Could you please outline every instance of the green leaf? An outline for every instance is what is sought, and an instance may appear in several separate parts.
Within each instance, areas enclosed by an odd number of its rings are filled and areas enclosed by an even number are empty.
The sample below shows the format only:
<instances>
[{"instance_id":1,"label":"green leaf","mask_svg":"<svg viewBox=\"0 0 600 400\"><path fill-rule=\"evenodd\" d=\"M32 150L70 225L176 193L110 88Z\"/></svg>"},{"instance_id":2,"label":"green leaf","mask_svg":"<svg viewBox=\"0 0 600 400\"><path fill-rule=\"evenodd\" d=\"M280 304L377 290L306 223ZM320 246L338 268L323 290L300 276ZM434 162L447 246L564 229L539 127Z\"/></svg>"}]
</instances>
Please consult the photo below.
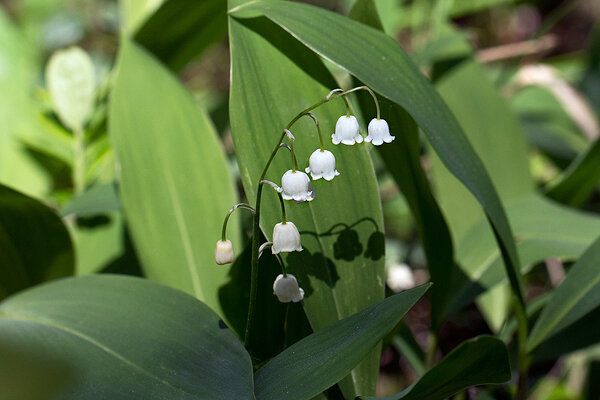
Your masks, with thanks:
<instances>
[{"instance_id":1,"label":"green leaf","mask_svg":"<svg viewBox=\"0 0 600 400\"><path fill-rule=\"evenodd\" d=\"M208 307L186 294L143 279L120 276L93 275L53 282L21 293L0 303L0 343L17 347L26 346L30 353L58 361L71 375L59 397L64 400L110 398L145 399L253 399L252 367L249 357L238 339ZM0 359L0 369L6 368L5 359Z\"/></svg>"},{"instance_id":2,"label":"green leaf","mask_svg":"<svg viewBox=\"0 0 600 400\"><path fill-rule=\"evenodd\" d=\"M600 237L590 246L570 269L564 281L555 289L553 294L533 328L528 340L527 346L530 352L547 337L569 326L600 305L600 270L598 266L600 262Z\"/></svg>"},{"instance_id":3,"label":"green leaf","mask_svg":"<svg viewBox=\"0 0 600 400\"><path fill-rule=\"evenodd\" d=\"M121 208L118 197L116 183L99 184L89 189L81 195L75 197L61 209L61 215L66 216L70 215L85 216L93 215L113 211L120 211Z\"/></svg>"},{"instance_id":4,"label":"green leaf","mask_svg":"<svg viewBox=\"0 0 600 400\"><path fill-rule=\"evenodd\" d=\"M0 184L0 299L33 285L52 279L72 275L74 267L73 251L69 234L59 216L52 210L38 201Z\"/></svg>"},{"instance_id":5,"label":"green leaf","mask_svg":"<svg viewBox=\"0 0 600 400\"><path fill-rule=\"evenodd\" d=\"M454 114L490 175L500 197L504 201L533 194L533 184L529 171L526 143L517 120L488 77L483 67L470 58L458 60L451 60L435 64L433 68L436 87ZM455 243L461 244L466 233L479 221L484 219L484 214L476 200L472 195L444 166L438 157L434 154L429 158L432 167L431 174L436 187L437 197L447 219ZM506 315L505 297L510 298L510 294L501 289L496 289L493 293L487 294L478 300L479 307L493 331L499 329ZM490 244L494 244L494 234L487 221L481 234L487 236ZM460 279L449 282L455 288L460 285ZM477 250L465 243L465 250Z\"/></svg>"},{"instance_id":6,"label":"green leaf","mask_svg":"<svg viewBox=\"0 0 600 400\"><path fill-rule=\"evenodd\" d=\"M370 307L313 334L303 339L276 356L255 374L255 391L257 400L267 400L271 399L308 400L334 384L349 372L401 319L404 315L428 289L430 283L389 297Z\"/></svg>"},{"instance_id":7,"label":"green leaf","mask_svg":"<svg viewBox=\"0 0 600 400\"><path fill-rule=\"evenodd\" d=\"M483 67L471 59L467 59L456 64L452 63L450 68L442 73L438 71L435 84L442 97L456 117L477 154L482 161L500 197L504 201L533 194L533 184L529 171L526 143L517 120L492 83L485 74ZM448 221L455 242L459 244L468 230L484 216L473 195L458 182L435 155L431 160L432 168L432 176L440 204ZM444 69L445 64L437 64L436 69ZM488 237L493 238L492 230L488 229Z\"/></svg>"},{"instance_id":8,"label":"green leaf","mask_svg":"<svg viewBox=\"0 0 600 400\"><path fill-rule=\"evenodd\" d=\"M296 224L301 233L303 250L283 257L289 272L295 275L306 294L303 305L312 327L316 331L365 308L384 298L384 243L382 213L376 178L365 146L333 146L329 139L338 118L345 113L343 100L336 100L314 110L326 140L325 147L336 156L336 167L341 174L329 183L323 179L313 182L317 195L315 200L298 204L287 202L288 219ZM244 21L231 18L230 23L230 40L232 67L232 79L230 97L230 116L234 143L244 190L249 200L255 202L259 177L285 126L300 111L322 99L337 85L319 58L267 19ZM352 398L358 393L374 393L379 369L380 350L375 348L341 385L345 397ZM305 116L290 129L296 138L294 146L300 166L303 170L309 156L319 145L314 121ZM276 193L269 188L264 189L260 224L266 237L271 238L274 225L281 221L280 207ZM291 167L289 154L280 151L273 161L266 178L280 185L282 174Z\"/></svg>"},{"instance_id":9,"label":"green leaf","mask_svg":"<svg viewBox=\"0 0 600 400\"><path fill-rule=\"evenodd\" d=\"M523 304L521 278L519 274L520 265L507 218L497 193L481 161L471 146L450 110L430 84L420 73L397 43L391 38L383 33L339 15L311 6L297 3L256 1L230 11L235 16L241 18L255 16L258 11L281 26L296 38L317 53L345 69L377 92L400 105L409 112L427 136L434 149L448 168L473 194L483 207L493 227L506 262L507 272L514 292Z\"/></svg>"},{"instance_id":10,"label":"green leaf","mask_svg":"<svg viewBox=\"0 0 600 400\"><path fill-rule=\"evenodd\" d=\"M471 386L496 383L503 383L509 380L511 376L508 354L506 347L502 341L490 336L481 336L464 342L446 356L436 365L412 385L400 393L383 398L387 400L435 400L448 398L454 394ZM372 400L376 397L363 397L362 398Z\"/></svg>"},{"instance_id":11,"label":"green leaf","mask_svg":"<svg viewBox=\"0 0 600 400\"><path fill-rule=\"evenodd\" d=\"M121 201L131 234L145 273L150 278L191 293L219 312L218 289L226 280L227 269L215 265L214 246L219 237L224 216L236 200L235 191L221 145L207 116L196 104L175 78L149 55L127 39L123 39L118 65L118 74L111 99L109 133L121 167ZM239 229L232 218L228 232L234 246L238 245Z\"/></svg>"},{"instance_id":12,"label":"green leaf","mask_svg":"<svg viewBox=\"0 0 600 400\"><path fill-rule=\"evenodd\" d=\"M519 253L523 263L523 272L527 271L534 265L548 258L559 258L565 260L576 260L596 238L600 229L600 218L594 215L565 207L538 196L532 196L506 202L508 215L515 232ZM487 230L487 222L483 219L468 232L457 248L457 260L464 272L472 281L458 290L449 307L450 311L455 311L472 300L483 291L493 287L505 279L499 252L492 239L483 233Z\"/></svg>"},{"instance_id":13,"label":"green leaf","mask_svg":"<svg viewBox=\"0 0 600 400\"><path fill-rule=\"evenodd\" d=\"M36 49L4 13L4 8L0 8L0 57L2 61L2 72L0 76L0 120L2 124L0 131L0 182L28 195L39 198L45 195L50 189L50 179L46 172L31 156L19 140L19 135L25 131L30 136L42 136L46 133L37 125L36 117L38 113L37 106L31 96L32 87L38 78L39 73L36 57Z\"/></svg>"},{"instance_id":14,"label":"green leaf","mask_svg":"<svg viewBox=\"0 0 600 400\"><path fill-rule=\"evenodd\" d=\"M581 153L556 181L552 183L546 192L547 196L562 203L573 206L580 206L588 199L590 195L598 186L600 179L600 168L597 167L600 165L600 139L596 139L585 151Z\"/></svg>"},{"instance_id":15,"label":"green leaf","mask_svg":"<svg viewBox=\"0 0 600 400\"><path fill-rule=\"evenodd\" d=\"M380 106L392 132L401 132L392 143L377 147L377 151L406 199L416 223L427 261L427 266L434 285L431 291L432 311L432 330L436 331L441 323L445 308L449 302L447 297L452 293L449 289L453 275L458 271L454 263L453 245L449 229L433 194L428 180L421 165L419 135L417 125L410 115L399 106L386 99L379 98ZM367 23L372 26L380 25L377 14L365 13L365 9L374 9L373 0L359 0L353 8L350 15L356 16L356 20ZM361 108L363 115L375 115L375 106L371 97L364 92L359 98Z\"/></svg>"},{"instance_id":16,"label":"green leaf","mask_svg":"<svg viewBox=\"0 0 600 400\"><path fill-rule=\"evenodd\" d=\"M167 0L148 18L135 34L134 39L171 68L176 71L181 69L192 59L196 57L211 44L221 39L226 33L227 3L223 0L207 0L192 2L188 0Z\"/></svg>"}]
</instances>

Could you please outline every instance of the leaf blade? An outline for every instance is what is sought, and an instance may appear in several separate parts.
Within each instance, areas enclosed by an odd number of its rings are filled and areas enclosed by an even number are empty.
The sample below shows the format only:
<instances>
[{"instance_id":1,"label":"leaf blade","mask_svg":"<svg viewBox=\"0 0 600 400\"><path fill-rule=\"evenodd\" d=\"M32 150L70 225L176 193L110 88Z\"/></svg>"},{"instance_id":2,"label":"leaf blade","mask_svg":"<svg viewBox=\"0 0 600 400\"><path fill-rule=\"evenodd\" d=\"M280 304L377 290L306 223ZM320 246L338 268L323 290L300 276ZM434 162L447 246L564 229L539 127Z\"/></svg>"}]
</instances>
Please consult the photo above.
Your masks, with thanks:
<instances>
[{"instance_id":1,"label":"leaf blade","mask_svg":"<svg viewBox=\"0 0 600 400\"><path fill-rule=\"evenodd\" d=\"M223 217L236 200L235 191L221 145L206 114L196 106L190 96L168 72L133 42L123 38L118 75L111 99L109 134L121 166L120 194L123 208L128 221L134 243L147 276L195 295L219 313L218 287L226 281L226 270L216 266L213 258L215 241L219 238ZM229 236L237 247L240 227L232 223L229 227Z\"/></svg>"},{"instance_id":2,"label":"leaf blade","mask_svg":"<svg viewBox=\"0 0 600 400\"><path fill-rule=\"evenodd\" d=\"M66 399L119 398L125 393L131 399L157 399L238 398L253 399L251 362L242 345L230 330L220 327L219 317L203 304L186 294L143 279L120 276L96 275L56 281L21 293L0 304L0 342L35 349L38 354L60 362L72 376L60 396Z\"/></svg>"},{"instance_id":3,"label":"leaf blade","mask_svg":"<svg viewBox=\"0 0 600 400\"><path fill-rule=\"evenodd\" d=\"M429 288L430 284L426 284L390 297L352 316L337 322L303 339L282 352L257 371L255 381L255 391L258 400L265 400L285 398L292 400L308 399L317 395L339 380L352 369L383 336L393 328L405 314Z\"/></svg>"}]
</instances>

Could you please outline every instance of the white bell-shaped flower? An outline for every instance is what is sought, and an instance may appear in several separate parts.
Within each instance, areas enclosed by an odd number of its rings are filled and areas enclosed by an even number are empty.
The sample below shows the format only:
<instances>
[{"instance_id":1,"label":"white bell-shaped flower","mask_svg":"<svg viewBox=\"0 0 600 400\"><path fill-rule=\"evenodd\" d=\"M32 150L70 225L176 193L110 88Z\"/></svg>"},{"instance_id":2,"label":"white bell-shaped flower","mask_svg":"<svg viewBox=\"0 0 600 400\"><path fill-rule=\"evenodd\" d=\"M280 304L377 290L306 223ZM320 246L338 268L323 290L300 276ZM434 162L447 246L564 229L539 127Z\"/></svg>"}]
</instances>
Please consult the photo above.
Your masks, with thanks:
<instances>
[{"instance_id":1,"label":"white bell-shaped flower","mask_svg":"<svg viewBox=\"0 0 600 400\"><path fill-rule=\"evenodd\" d=\"M328 181L330 181L336 176L340 174L335 168L336 161L334 155L330 151L326 150L316 149L311 155L309 159L309 167L305 168L306 173L311 173L312 179L316 180L323 178Z\"/></svg>"},{"instance_id":2,"label":"white bell-shaped flower","mask_svg":"<svg viewBox=\"0 0 600 400\"><path fill-rule=\"evenodd\" d=\"M391 143L396 137L390 135L389 126L387 122L383 119L374 118L370 122L368 126L368 135L365 139L366 142L370 142L374 145L378 146L384 143Z\"/></svg>"},{"instance_id":3,"label":"white bell-shaped flower","mask_svg":"<svg viewBox=\"0 0 600 400\"><path fill-rule=\"evenodd\" d=\"M304 296L304 290L300 288L296 279L294 275L288 274L287 275L279 274L274 282L273 287L274 295L276 295L279 301L285 303L294 302L298 302L302 300Z\"/></svg>"},{"instance_id":4,"label":"white bell-shaped flower","mask_svg":"<svg viewBox=\"0 0 600 400\"><path fill-rule=\"evenodd\" d=\"M234 251L233 246L230 240L220 240L216 243L215 254L215 260L218 265L222 265L232 263L234 259Z\"/></svg>"},{"instance_id":5,"label":"white bell-shaped flower","mask_svg":"<svg viewBox=\"0 0 600 400\"><path fill-rule=\"evenodd\" d=\"M360 134L359 129L359 125L357 119L352 115L348 116L344 115L337 120L334 134L332 134L332 140L333 144L337 144L342 143L348 145L353 145L356 143L363 143L363 138Z\"/></svg>"},{"instance_id":6,"label":"white bell-shaped flower","mask_svg":"<svg viewBox=\"0 0 600 400\"><path fill-rule=\"evenodd\" d=\"M276 224L273 231L273 236L272 253L276 254L280 252L285 252L302 251L303 249L301 245L300 233L294 223L288 221L279 223Z\"/></svg>"},{"instance_id":7,"label":"white bell-shaped flower","mask_svg":"<svg viewBox=\"0 0 600 400\"><path fill-rule=\"evenodd\" d=\"M282 177L282 188L281 186L283 200L295 200L296 202L309 201L313 200L315 196L315 192L310 181L310 179L306 173L299 171L287 170Z\"/></svg>"},{"instance_id":8,"label":"white bell-shaped flower","mask_svg":"<svg viewBox=\"0 0 600 400\"><path fill-rule=\"evenodd\" d=\"M387 283L390 288L395 292L397 292L415 287L415 282L412 270L408 265L401 263L397 263L390 266L387 271Z\"/></svg>"}]
</instances>

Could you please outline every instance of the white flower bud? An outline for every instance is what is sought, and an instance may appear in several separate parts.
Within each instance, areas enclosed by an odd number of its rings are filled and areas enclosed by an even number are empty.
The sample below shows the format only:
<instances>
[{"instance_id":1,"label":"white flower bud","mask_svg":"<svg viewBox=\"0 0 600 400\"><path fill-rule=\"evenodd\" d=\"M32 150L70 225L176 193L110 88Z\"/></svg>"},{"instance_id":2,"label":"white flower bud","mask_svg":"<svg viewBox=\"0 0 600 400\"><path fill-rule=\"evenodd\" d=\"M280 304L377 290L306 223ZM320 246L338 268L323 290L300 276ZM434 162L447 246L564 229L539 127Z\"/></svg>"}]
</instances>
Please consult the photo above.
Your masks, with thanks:
<instances>
[{"instance_id":1,"label":"white flower bud","mask_svg":"<svg viewBox=\"0 0 600 400\"><path fill-rule=\"evenodd\" d=\"M315 196L315 192L310 181L310 179L305 172L288 170L284 174L282 178L282 197L286 200L295 200L296 202L309 201L313 200Z\"/></svg>"},{"instance_id":2,"label":"white flower bud","mask_svg":"<svg viewBox=\"0 0 600 400\"><path fill-rule=\"evenodd\" d=\"M298 230L294 223L288 221L285 223L281 222L276 224L273 231L273 236L272 253L275 254L282 252L302 251L300 235Z\"/></svg>"},{"instance_id":3,"label":"white flower bud","mask_svg":"<svg viewBox=\"0 0 600 400\"><path fill-rule=\"evenodd\" d=\"M216 243L215 254L215 260L218 265L222 265L232 263L234 259L234 250L232 244L230 240L220 240Z\"/></svg>"},{"instance_id":4,"label":"white flower bud","mask_svg":"<svg viewBox=\"0 0 600 400\"><path fill-rule=\"evenodd\" d=\"M292 302L298 302L302 300L304 296L304 290L300 288L296 279L294 275L288 274L286 276L279 274L274 282L273 287L274 295L276 295L279 301L285 303Z\"/></svg>"},{"instance_id":5,"label":"white flower bud","mask_svg":"<svg viewBox=\"0 0 600 400\"><path fill-rule=\"evenodd\" d=\"M334 155L330 151L317 149L311 155L309 159L309 167L305 168L306 173L310 173L313 179L316 180L323 178L328 181L330 181L336 176L340 174L335 168L336 161Z\"/></svg>"},{"instance_id":6,"label":"white flower bud","mask_svg":"<svg viewBox=\"0 0 600 400\"><path fill-rule=\"evenodd\" d=\"M48 63L46 70L46 83L55 112L63 124L72 130L82 129L92 113L95 99L96 83L93 63L88 54L78 47L72 47L65 50L60 50L53 54Z\"/></svg>"},{"instance_id":7,"label":"white flower bud","mask_svg":"<svg viewBox=\"0 0 600 400\"><path fill-rule=\"evenodd\" d=\"M408 265L400 263L392 265L388 268L387 275L387 284L394 292L398 292L404 290L410 289L414 287L415 283L412 271Z\"/></svg>"},{"instance_id":8,"label":"white flower bud","mask_svg":"<svg viewBox=\"0 0 600 400\"><path fill-rule=\"evenodd\" d=\"M379 119L375 118L370 121L368 128L368 135L365 139L366 142L372 142L372 144L378 146L384 143L391 143L395 138L395 136L391 136L390 133L388 123L383 119Z\"/></svg>"},{"instance_id":9,"label":"white flower bud","mask_svg":"<svg viewBox=\"0 0 600 400\"><path fill-rule=\"evenodd\" d=\"M360 134L359 129L359 125L357 120L354 116L350 115L350 116L343 115L338 119L336 123L335 132L332 136L332 140L333 144L337 144L342 143L348 145L353 145L356 143L363 143L363 138Z\"/></svg>"}]
</instances>

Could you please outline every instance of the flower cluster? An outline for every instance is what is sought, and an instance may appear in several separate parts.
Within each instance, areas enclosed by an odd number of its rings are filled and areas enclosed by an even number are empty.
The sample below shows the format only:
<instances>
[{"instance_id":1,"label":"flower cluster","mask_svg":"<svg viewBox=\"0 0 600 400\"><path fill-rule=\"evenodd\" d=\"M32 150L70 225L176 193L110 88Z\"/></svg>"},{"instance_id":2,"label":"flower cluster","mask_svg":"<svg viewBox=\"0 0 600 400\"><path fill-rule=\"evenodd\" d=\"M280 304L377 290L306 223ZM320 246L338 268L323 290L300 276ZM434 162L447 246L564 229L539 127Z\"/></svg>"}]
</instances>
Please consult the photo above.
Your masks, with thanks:
<instances>
[{"instance_id":1,"label":"flower cluster","mask_svg":"<svg viewBox=\"0 0 600 400\"><path fill-rule=\"evenodd\" d=\"M303 251L300 234L295 224L286 220L284 200L293 200L297 203L314 200L316 194L310 179L331 181L340 174L336 168L336 159L332 152L325 149L319 123L316 117L309 111L337 97L343 97L348 112L337 120L331 140L334 145L342 144L351 145L367 142L377 146L391 142L396 138L391 135L387 122L380 118L379 105L375 95L368 87L362 86L346 91L335 89L322 101L303 111L288 124L263 171L259 185L267 184L275 188L280 198L282 213L282 222L276 224L273 230L272 241L258 247L258 232L253 232L253 249L258 250L253 257L253 268L257 267L257 260L264 248L270 245L273 254L277 255L282 252ZM308 164L303 173L298 167L294 151L295 136L288 130L301 116L310 116L314 121L319 135L320 145L309 157ZM377 117L372 119L368 125L368 134L365 138L361 135L359 124L355 116L350 114L350 105L344 96L358 90L367 90L374 99L377 109ZM244 203L234 206L226 216L223 227L222 239L216 244L215 257L217 264L225 264L233 262L234 257L232 243L225 237L227 220L232 212L238 207L247 209L255 213L255 231L260 219L260 198L262 191L259 189L256 210ZM286 273L282 263L283 274L278 275L273 285L273 291L280 302L299 302L304 298L304 292L293 275ZM284 173L281 179L281 188L272 182L263 180L274 156L280 148L287 148L291 154L291 168ZM284 144L283 140L287 137L289 144Z\"/></svg>"}]
</instances>

